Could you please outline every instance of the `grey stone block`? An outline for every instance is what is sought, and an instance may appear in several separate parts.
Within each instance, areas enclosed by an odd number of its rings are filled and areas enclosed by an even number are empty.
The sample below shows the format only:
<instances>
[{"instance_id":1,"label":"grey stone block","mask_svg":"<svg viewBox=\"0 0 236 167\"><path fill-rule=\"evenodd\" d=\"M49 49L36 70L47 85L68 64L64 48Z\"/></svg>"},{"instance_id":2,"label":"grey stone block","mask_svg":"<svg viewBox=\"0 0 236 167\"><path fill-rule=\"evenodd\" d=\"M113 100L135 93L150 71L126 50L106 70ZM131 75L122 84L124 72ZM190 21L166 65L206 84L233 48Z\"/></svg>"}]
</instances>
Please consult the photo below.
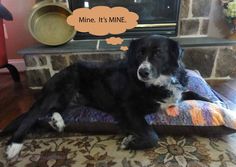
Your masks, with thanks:
<instances>
[{"instance_id":1,"label":"grey stone block","mask_svg":"<svg viewBox=\"0 0 236 167\"><path fill-rule=\"evenodd\" d=\"M192 11L193 17L208 17L210 12L211 6L211 0L191 0L193 1L192 4Z\"/></svg>"},{"instance_id":2,"label":"grey stone block","mask_svg":"<svg viewBox=\"0 0 236 167\"><path fill-rule=\"evenodd\" d=\"M180 18L187 18L188 16L190 5L190 0L181 0L180 14Z\"/></svg>"},{"instance_id":3,"label":"grey stone block","mask_svg":"<svg viewBox=\"0 0 236 167\"><path fill-rule=\"evenodd\" d=\"M210 77L213 67L216 55L217 49L217 48L206 49L198 48L195 48L191 49L186 49L185 51L184 62L187 68L194 70L199 70L199 71L203 77Z\"/></svg>"},{"instance_id":4,"label":"grey stone block","mask_svg":"<svg viewBox=\"0 0 236 167\"><path fill-rule=\"evenodd\" d=\"M236 75L236 51L233 50L228 48L223 48L225 49L220 49L219 56L217 60L216 73L216 77L224 77L228 76L235 77Z\"/></svg>"},{"instance_id":5,"label":"grey stone block","mask_svg":"<svg viewBox=\"0 0 236 167\"><path fill-rule=\"evenodd\" d=\"M58 71L56 70L61 70L68 66L67 59L66 61L66 56L64 55L54 55L50 56L51 58L51 62L53 70Z\"/></svg>"},{"instance_id":6,"label":"grey stone block","mask_svg":"<svg viewBox=\"0 0 236 167\"><path fill-rule=\"evenodd\" d=\"M34 57L35 56L25 56L23 57L25 62L26 67L33 67L37 66L37 63Z\"/></svg>"},{"instance_id":7,"label":"grey stone block","mask_svg":"<svg viewBox=\"0 0 236 167\"><path fill-rule=\"evenodd\" d=\"M37 56L38 65L41 66L47 65L47 60L45 56Z\"/></svg>"},{"instance_id":8,"label":"grey stone block","mask_svg":"<svg viewBox=\"0 0 236 167\"><path fill-rule=\"evenodd\" d=\"M180 31L180 35L193 35L197 34L199 27L199 20L197 19L192 19L190 20L181 20Z\"/></svg>"},{"instance_id":9,"label":"grey stone block","mask_svg":"<svg viewBox=\"0 0 236 167\"><path fill-rule=\"evenodd\" d=\"M28 55L23 57L26 65L27 67L31 67L42 66L47 65L47 61L45 56L35 55Z\"/></svg>"},{"instance_id":10,"label":"grey stone block","mask_svg":"<svg viewBox=\"0 0 236 167\"><path fill-rule=\"evenodd\" d=\"M207 35L208 33L208 31L209 19L203 19L202 22L202 27L200 29L200 34L203 35Z\"/></svg>"},{"instance_id":11,"label":"grey stone block","mask_svg":"<svg viewBox=\"0 0 236 167\"><path fill-rule=\"evenodd\" d=\"M51 76L50 77L50 73L48 69L39 69L35 70L30 70L26 71L27 78L28 84L31 87L39 87L44 85Z\"/></svg>"},{"instance_id":12,"label":"grey stone block","mask_svg":"<svg viewBox=\"0 0 236 167\"><path fill-rule=\"evenodd\" d=\"M92 61L101 62L116 60L121 59L122 55L119 53L92 53L88 54L75 54L70 56L69 59L70 64L72 64L78 61L87 61L94 62Z\"/></svg>"}]
</instances>

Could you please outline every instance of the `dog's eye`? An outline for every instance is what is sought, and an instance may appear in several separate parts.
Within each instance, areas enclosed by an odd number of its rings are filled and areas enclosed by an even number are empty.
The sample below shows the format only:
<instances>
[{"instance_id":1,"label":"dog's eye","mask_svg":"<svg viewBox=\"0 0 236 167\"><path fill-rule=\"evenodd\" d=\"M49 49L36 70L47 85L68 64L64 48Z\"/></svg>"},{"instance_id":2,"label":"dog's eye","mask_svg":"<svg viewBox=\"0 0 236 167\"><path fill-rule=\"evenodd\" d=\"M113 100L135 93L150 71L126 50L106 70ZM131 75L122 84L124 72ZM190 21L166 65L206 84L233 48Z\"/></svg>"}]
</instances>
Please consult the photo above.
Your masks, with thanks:
<instances>
[{"instance_id":1,"label":"dog's eye","mask_svg":"<svg viewBox=\"0 0 236 167\"><path fill-rule=\"evenodd\" d=\"M159 50L154 50L152 54L155 58L158 57L160 57L161 53L161 51Z\"/></svg>"},{"instance_id":2,"label":"dog's eye","mask_svg":"<svg viewBox=\"0 0 236 167\"><path fill-rule=\"evenodd\" d=\"M153 54L156 54L157 55L161 53L162 52L160 48L154 48L153 50Z\"/></svg>"},{"instance_id":3,"label":"dog's eye","mask_svg":"<svg viewBox=\"0 0 236 167\"><path fill-rule=\"evenodd\" d=\"M158 53L156 54L161 53L161 49L157 48L155 49L155 53Z\"/></svg>"},{"instance_id":4,"label":"dog's eye","mask_svg":"<svg viewBox=\"0 0 236 167\"><path fill-rule=\"evenodd\" d=\"M141 48L140 51L141 54L143 55L145 52L145 48Z\"/></svg>"}]
</instances>

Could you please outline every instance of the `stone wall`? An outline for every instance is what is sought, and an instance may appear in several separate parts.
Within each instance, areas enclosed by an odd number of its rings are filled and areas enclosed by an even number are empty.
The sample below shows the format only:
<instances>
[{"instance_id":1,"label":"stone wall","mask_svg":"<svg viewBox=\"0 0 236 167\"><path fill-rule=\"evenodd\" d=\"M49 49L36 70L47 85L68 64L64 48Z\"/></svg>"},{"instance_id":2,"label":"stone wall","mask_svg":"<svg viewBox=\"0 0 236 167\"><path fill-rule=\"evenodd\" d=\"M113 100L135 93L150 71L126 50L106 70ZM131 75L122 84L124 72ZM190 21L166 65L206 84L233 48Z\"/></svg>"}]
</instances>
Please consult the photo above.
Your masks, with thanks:
<instances>
[{"instance_id":1,"label":"stone wall","mask_svg":"<svg viewBox=\"0 0 236 167\"><path fill-rule=\"evenodd\" d=\"M221 46L223 47L215 47L189 48L185 49L185 53L184 62L187 68L195 70L198 70L201 74L206 80L227 80L232 78L236 76L236 51L234 47L227 47Z\"/></svg>"},{"instance_id":2,"label":"stone wall","mask_svg":"<svg viewBox=\"0 0 236 167\"><path fill-rule=\"evenodd\" d=\"M207 36L208 34L208 29L210 14L212 4L212 0L181 0L180 17L180 23L179 32L179 36L187 37L192 36Z\"/></svg>"},{"instance_id":3,"label":"stone wall","mask_svg":"<svg viewBox=\"0 0 236 167\"><path fill-rule=\"evenodd\" d=\"M82 53L60 54L61 55L55 54L33 55L25 55L24 59L26 63L26 71L28 80L29 88L36 89L41 88L44 83L53 75L69 65L73 64L77 61L106 61L120 59L124 58L124 52L113 51L111 52L88 52ZM223 81L228 80L232 77L236 77L236 50L232 47L212 47L208 48L204 47L198 48L185 48L185 53L184 62L187 68L194 70L198 70L205 79L209 81L216 81L214 80Z\"/></svg>"},{"instance_id":4,"label":"stone wall","mask_svg":"<svg viewBox=\"0 0 236 167\"><path fill-rule=\"evenodd\" d=\"M31 89L40 89L46 81L56 73L68 66L78 61L92 61L101 62L120 59L124 58L124 52L120 52L116 51L118 52L101 52L103 53L95 52L91 52L81 53L59 54L49 54L25 55L24 58L26 66L26 73L27 77L28 85Z\"/></svg>"}]
</instances>

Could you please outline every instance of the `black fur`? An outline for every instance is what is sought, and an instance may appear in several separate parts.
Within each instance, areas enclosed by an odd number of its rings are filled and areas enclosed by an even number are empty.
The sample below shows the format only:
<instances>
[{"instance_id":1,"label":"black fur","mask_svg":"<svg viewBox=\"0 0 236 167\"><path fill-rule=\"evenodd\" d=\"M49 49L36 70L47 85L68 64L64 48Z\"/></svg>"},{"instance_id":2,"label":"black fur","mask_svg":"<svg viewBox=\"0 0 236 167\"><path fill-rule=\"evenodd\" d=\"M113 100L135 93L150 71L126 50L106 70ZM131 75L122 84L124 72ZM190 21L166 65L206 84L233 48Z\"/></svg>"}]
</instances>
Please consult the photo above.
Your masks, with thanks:
<instances>
[{"instance_id":1,"label":"black fur","mask_svg":"<svg viewBox=\"0 0 236 167\"><path fill-rule=\"evenodd\" d=\"M187 83L186 73L181 61L183 53L178 43L163 36L150 36L132 41L127 52L127 59L119 61L104 63L77 63L66 68L52 77L45 85L40 96L36 102L21 120L23 122L16 121L18 127L14 133L8 144L14 143L21 143L27 133L37 120L40 117L47 114L52 114L53 112L66 113L68 108L73 105L87 106L92 107L113 115L118 122L122 130L127 134L133 134L134 140L128 144L127 148L132 149L141 149L155 146L159 137L150 125L145 122L144 115L155 112L159 109L160 105L157 101L162 101L174 94L164 86L152 85L148 85L137 78L137 71L139 66L147 57L153 66L153 76L157 78L161 75L170 75L175 76L179 84L185 87ZM13 127L14 122L5 129L11 129L9 127Z\"/></svg>"}]
</instances>

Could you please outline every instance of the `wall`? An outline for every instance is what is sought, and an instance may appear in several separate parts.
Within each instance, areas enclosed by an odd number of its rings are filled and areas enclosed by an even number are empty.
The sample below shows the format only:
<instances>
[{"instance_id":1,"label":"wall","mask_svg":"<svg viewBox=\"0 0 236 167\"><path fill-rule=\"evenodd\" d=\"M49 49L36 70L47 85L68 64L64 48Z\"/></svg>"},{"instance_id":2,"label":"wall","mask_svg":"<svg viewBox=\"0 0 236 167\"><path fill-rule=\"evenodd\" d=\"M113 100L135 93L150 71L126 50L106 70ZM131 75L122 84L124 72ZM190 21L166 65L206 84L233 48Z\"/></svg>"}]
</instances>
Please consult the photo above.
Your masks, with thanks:
<instances>
[{"instance_id":1,"label":"wall","mask_svg":"<svg viewBox=\"0 0 236 167\"><path fill-rule=\"evenodd\" d=\"M180 15L180 19L179 36L187 37L190 36L207 36L208 32L209 18L211 7L211 0L182 0L181 3Z\"/></svg>"},{"instance_id":2,"label":"wall","mask_svg":"<svg viewBox=\"0 0 236 167\"><path fill-rule=\"evenodd\" d=\"M208 37L206 36L213 37L224 38L228 36L230 32L230 26L226 23L225 18L221 4L221 0L182 0L181 3L180 15L180 19L179 36L184 37Z\"/></svg>"},{"instance_id":3,"label":"wall","mask_svg":"<svg viewBox=\"0 0 236 167\"><path fill-rule=\"evenodd\" d=\"M181 37L203 37L226 38L230 33L231 27L226 21L223 11L221 0L182 0L181 3L179 35ZM229 47L223 46L217 47L213 47L205 46L207 47L185 48L185 52L184 61L187 68L194 70L198 70L206 80L211 80L216 82L225 80L226 81L236 77L236 54L235 47Z\"/></svg>"},{"instance_id":4,"label":"wall","mask_svg":"<svg viewBox=\"0 0 236 167\"><path fill-rule=\"evenodd\" d=\"M232 28L232 26L226 22L225 16L222 9L222 4L221 0L214 0L212 3L212 9L210 14L210 18L209 29L210 30L208 36L211 36L221 38L227 38L228 35L229 37L230 31Z\"/></svg>"},{"instance_id":5,"label":"wall","mask_svg":"<svg viewBox=\"0 0 236 167\"><path fill-rule=\"evenodd\" d=\"M47 80L51 77L56 73L68 66L73 64L78 61L90 61L101 62L113 60L116 60L124 58L124 56L123 52L119 51L96 52L82 52L84 51L77 53L69 53L51 54L25 55L24 58L26 65L26 73L27 77L28 85L31 89L41 89L43 85L47 82Z\"/></svg>"},{"instance_id":6,"label":"wall","mask_svg":"<svg viewBox=\"0 0 236 167\"><path fill-rule=\"evenodd\" d=\"M31 37L31 36L28 31L27 24L27 19L32 7L35 3L35 0L1 0L2 4L13 14L14 21L6 21L4 22L6 29L7 38L6 41L7 53L8 59L19 59L23 58L18 55L17 56L17 51L23 48L31 46L37 42Z\"/></svg>"}]
</instances>

